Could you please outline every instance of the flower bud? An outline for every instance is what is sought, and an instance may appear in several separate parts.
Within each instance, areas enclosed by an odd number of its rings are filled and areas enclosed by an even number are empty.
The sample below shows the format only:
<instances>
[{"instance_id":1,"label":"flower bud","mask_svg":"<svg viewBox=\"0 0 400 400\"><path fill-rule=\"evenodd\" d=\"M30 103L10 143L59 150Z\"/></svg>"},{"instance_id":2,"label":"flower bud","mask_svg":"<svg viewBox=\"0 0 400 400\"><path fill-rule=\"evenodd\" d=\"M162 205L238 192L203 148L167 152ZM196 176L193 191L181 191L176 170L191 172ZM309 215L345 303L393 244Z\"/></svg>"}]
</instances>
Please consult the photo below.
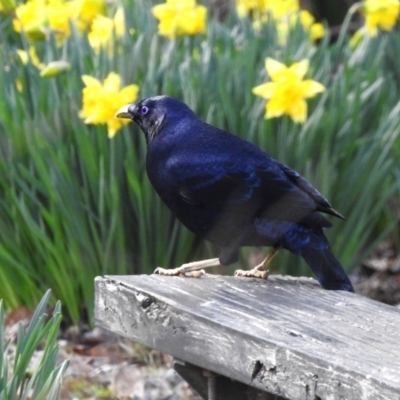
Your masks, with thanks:
<instances>
[{"instance_id":1,"label":"flower bud","mask_svg":"<svg viewBox=\"0 0 400 400\"><path fill-rule=\"evenodd\" d=\"M57 61L55 61L51 62L45 66L44 67L41 71L40 74L41 77L46 78L53 77L62 73L69 70L71 66L68 62L61 60Z\"/></svg>"}]
</instances>

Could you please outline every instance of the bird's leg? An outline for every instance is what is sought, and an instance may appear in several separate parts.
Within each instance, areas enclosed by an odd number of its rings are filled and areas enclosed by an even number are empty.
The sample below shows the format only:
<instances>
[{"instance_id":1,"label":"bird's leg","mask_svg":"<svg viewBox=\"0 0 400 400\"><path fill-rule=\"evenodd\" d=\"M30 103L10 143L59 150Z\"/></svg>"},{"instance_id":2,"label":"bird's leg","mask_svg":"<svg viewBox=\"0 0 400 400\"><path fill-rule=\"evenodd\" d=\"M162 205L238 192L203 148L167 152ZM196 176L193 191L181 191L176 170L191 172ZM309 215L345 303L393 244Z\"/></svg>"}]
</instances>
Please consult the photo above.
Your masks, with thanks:
<instances>
[{"instance_id":1,"label":"bird's leg","mask_svg":"<svg viewBox=\"0 0 400 400\"><path fill-rule=\"evenodd\" d=\"M219 258L213 258L215 259L210 259L193 262L184 264L180 267L172 269L166 269L159 267L155 269L154 274L158 274L162 275L173 276L199 277L206 274L203 268L206 268L220 265Z\"/></svg>"},{"instance_id":2,"label":"bird's leg","mask_svg":"<svg viewBox=\"0 0 400 400\"><path fill-rule=\"evenodd\" d=\"M266 270L267 265L269 264L278 252L278 249L273 249L261 263L250 270L236 270L235 272L235 276L242 277L252 277L266 279L268 278L268 270Z\"/></svg>"}]
</instances>

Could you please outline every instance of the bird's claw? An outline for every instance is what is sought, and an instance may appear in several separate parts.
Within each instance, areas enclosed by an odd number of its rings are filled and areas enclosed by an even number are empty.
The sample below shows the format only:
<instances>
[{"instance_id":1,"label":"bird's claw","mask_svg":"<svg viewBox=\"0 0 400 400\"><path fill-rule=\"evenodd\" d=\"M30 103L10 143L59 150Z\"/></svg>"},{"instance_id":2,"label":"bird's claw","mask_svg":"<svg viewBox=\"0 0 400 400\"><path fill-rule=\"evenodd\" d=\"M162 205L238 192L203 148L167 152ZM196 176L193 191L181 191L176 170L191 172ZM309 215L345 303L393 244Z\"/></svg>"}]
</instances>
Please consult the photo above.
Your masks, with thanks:
<instances>
[{"instance_id":1,"label":"bird's claw","mask_svg":"<svg viewBox=\"0 0 400 400\"><path fill-rule=\"evenodd\" d=\"M206 273L204 269L199 270L186 272L185 271L184 276L187 277L199 278L205 275L206 275Z\"/></svg>"},{"instance_id":2,"label":"bird's claw","mask_svg":"<svg viewBox=\"0 0 400 400\"><path fill-rule=\"evenodd\" d=\"M167 269L159 267L157 267L153 272L153 274L157 274L171 276L178 276L182 274L179 270L179 268L171 269Z\"/></svg>"},{"instance_id":3,"label":"bird's claw","mask_svg":"<svg viewBox=\"0 0 400 400\"><path fill-rule=\"evenodd\" d=\"M181 276L199 278L207 273L205 271L204 269L199 270L187 271L186 272L185 267L181 267L172 269L167 269L159 267L158 267L154 270L153 274L157 274L167 276Z\"/></svg>"},{"instance_id":4,"label":"bird's claw","mask_svg":"<svg viewBox=\"0 0 400 400\"><path fill-rule=\"evenodd\" d=\"M263 279L267 279L269 275L269 271L267 270L260 270L256 268L254 268L250 270L236 270L234 274L235 276L242 277L251 277Z\"/></svg>"}]
</instances>

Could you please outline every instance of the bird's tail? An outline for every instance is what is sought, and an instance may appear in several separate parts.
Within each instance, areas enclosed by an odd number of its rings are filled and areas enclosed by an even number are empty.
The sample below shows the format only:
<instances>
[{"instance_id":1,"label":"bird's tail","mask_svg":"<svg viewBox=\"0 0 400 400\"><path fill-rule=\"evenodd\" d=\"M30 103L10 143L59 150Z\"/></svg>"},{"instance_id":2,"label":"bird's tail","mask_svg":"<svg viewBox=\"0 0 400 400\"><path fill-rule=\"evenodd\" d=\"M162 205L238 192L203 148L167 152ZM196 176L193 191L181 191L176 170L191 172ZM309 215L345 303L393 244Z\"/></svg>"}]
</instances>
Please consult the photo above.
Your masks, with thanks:
<instances>
[{"instance_id":1,"label":"bird's tail","mask_svg":"<svg viewBox=\"0 0 400 400\"><path fill-rule=\"evenodd\" d=\"M351 292L355 291L346 273L338 260L334 256L329 247L322 249L318 249L311 246L308 246L302 250L302 256L310 267L323 288L330 290L342 290Z\"/></svg>"}]
</instances>

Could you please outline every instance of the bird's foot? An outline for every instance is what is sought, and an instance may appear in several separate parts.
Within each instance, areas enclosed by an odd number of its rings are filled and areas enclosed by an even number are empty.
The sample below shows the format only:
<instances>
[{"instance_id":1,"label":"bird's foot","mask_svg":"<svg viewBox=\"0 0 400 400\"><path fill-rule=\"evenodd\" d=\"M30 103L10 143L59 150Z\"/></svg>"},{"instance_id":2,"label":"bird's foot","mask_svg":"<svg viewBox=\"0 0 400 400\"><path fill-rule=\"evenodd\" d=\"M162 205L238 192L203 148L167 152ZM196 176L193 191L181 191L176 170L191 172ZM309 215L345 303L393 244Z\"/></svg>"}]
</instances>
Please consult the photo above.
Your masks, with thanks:
<instances>
[{"instance_id":1,"label":"bird's foot","mask_svg":"<svg viewBox=\"0 0 400 400\"><path fill-rule=\"evenodd\" d=\"M263 261L263 262L253 268L254 269L248 270L239 270L235 271L235 276L242 277L252 277L264 279L267 279L269 275L269 271L265 269L267 266L275 256L277 254L278 250L279 249L275 248L267 256Z\"/></svg>"},{"instance_id":2,"label":"bird's foot","mask_svg":"<svg viewBox=\"0 0 400 400\"><path fill-rule=\"evenodd\" d=\"M251 277L263 279L267 279L269 275L269 271L267 270L263 270L260 266L256 266L256 267L250 270L236 270L234 274L235 276L242 277Z\"/></svg>"},{"instance_id":3,"label":"bird's foot","mask_svg":"<svg viewBox=\"0 0 400 400\"><path fill-rule=\"evenodd\" d=\"M211 267L220 265L218 257L214 259L210 259L184 264L180 267L172 269L166 269L159 267L155 269L154 274L158 274L168 276L180 276L200 278L202 276L206 274L203 268Z\"/></svg>"}]
</instances>

